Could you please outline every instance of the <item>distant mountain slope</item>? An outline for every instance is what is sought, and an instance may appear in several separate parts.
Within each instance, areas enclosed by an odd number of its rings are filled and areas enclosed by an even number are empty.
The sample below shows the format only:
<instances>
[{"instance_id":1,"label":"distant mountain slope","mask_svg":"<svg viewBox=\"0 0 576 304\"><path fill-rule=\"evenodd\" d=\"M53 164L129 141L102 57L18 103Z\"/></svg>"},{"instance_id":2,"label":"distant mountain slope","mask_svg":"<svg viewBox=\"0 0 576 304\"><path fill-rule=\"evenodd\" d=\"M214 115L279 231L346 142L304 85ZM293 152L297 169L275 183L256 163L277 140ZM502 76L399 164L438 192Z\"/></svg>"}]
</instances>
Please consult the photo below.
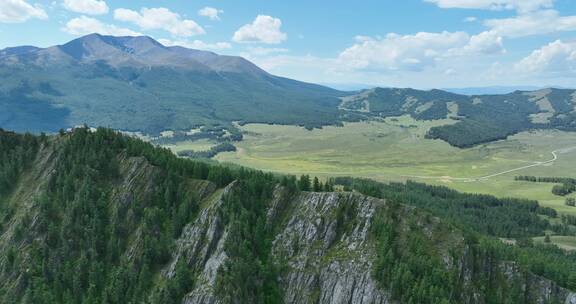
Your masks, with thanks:
<instances>
[{"instance_id":1,"label":"distant mountain slope","mask_svg":"<svg viewBox=\"0 0 576 304\"><path fill-rule=\"evenodd\" d=\"M343 93L329 88L274 76L264 71L242 57L222 56L209 52L188 49L180 47L166 47L148 37L116 37L93 34L72 41L63 45L46 48L24 47L11 48L0 51L0 74L3 80L0 86L0 127L21 131L50 131L83 123L128 130L139 130L152 133L168 129L189 129L193 126L209 124L225 124L232 121L263 122L308 125L318 125L334 123L339 120L338 99Z\"/></svg>"},{"instance_id":2,"label":"distant mountain slope","mask_svg":"<svg viewBox=\"0 0 576 304\"><path fill-rule=\"evenodd\" d=\"M209 130L225 133L222 129L227 129L241 137L231 122L293 124L309 128L355 120L408 114L419 120L428 120L448 118L458 121L454 124L436 127L430 130L427 137L442 139L455 146L466 147L504 138L515 133L535 128L554 128L564 130L576 130L576 95L574 90L562 89L546 89L535 91L520 91L499 95L463 95L440 90L423 91L412 89L378 88L355 92L344 92L322 86L271 75L243 58L178 47L166 47L149 37L116 37L91 34L62 45L45 48L23 46L0 50L0 128L18 131L52 131L82 124L155 134L165 130L179 130L182 135L193 127L204 126Z\"/></svg>"},{"instance_id":3,"label":"distant mountain slope","mask_svg":"<svg viewBox=\"0 0 576 304\"><path fill-rule=\"evenodd\" d=\"M442 139L455 146L462 147L469 147L477 144L505 138L510 135L523 131L536 128L553 128L563 130L576 131L576 91L567 89L546 89L535 91L516 91L512 93L499 95L478 95L466 96L439 90L422 91L411 89L391 89L377 88L344 98L339 108L349 111L387 117L408 114L419 120L428 120L450 118L459 121L453 124L431 128L427 137Z\"/></svg>"}]
</instances>

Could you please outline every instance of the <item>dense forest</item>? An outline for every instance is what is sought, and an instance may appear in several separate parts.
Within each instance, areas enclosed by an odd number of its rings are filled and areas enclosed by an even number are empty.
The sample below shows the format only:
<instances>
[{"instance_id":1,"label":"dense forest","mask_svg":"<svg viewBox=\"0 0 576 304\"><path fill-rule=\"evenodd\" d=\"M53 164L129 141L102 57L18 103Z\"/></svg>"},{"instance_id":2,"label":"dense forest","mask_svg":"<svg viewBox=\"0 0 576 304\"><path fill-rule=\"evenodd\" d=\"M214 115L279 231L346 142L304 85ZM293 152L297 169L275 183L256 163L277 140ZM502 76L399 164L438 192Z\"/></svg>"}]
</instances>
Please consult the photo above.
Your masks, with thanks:
<instances>
[{"instance_id":1,"label":"dense forest","mask_svg":"<svg viewBox=\"0 0 576 304\"><path fill-rule=\"evenodd\" d=\"M343 186L348 190L353 190L372 196L384 198L394 202L420 207L452 223L464 231L468 243L481 260L485 258L494 257L505 260L515 260L534 273L549 278L568 288L576 289L576 252L568 253L552 245L535 245L530 237L545 235L545 230L551 229L574 235L576 231L572 217L562 216L563 225L551 225L546 221L541 219L539 215L557 217L555 210L541 207L534 201L510 199L498 199L491 196L459 193L445 187L428 185L411 182L386 184L364 179L342 178L333 178L332 183ZM398 255L390 245L384 246L386 250L380 258L385 265L392 263L398 268L398 273L393 269L387 270L387 274L376 274L383 276L379 279L387 286L399 282L405 273L420 273L418 280L409 276L404 283L411 287L400 289L398 298L410 303L450 303L448 295L453 296L457 283L449 279L455 277L449 273L436 273L437 265L441 261L434 261L426 256L426 239L423 235L408 234L402 243L412 247L405 256ZM488 288L495 288L489 293L495 296L489 303L513 303L522 302L519 286L515 286L513 290L499 290L503 285L494 282ZM380 242L390 243L399 246L393 240L398 234L390 223L384 220L373 227ZM425 300L411 298L421 287L422 281L435 292L428 294L420 294ZM485 236L504 237L516 238L516 246L509 246L496 239ZM410 271L424 265L426 270ZM405 265L397 263L394 258L402 260Z\"/></svg>"},{"instance_id":2,"label":"dense forest","mask_svg":"<svg viewBox=\"0 0 576 304\"><path fill-rule=\"evenodd\" d=\"M502 261L516 261L524 269L553 281L565 288L576 289L576 257L550 245L534 245L530 237L543 235L549 230L574 233L573 219L561 217L562 224L551 224L546 218L558 217L554 210L539 206L537 202L458 193L446 188L414 183L381 184L367 180L341 178L323 182L311 176L281 176L243 168L235 168L176 157L168 150L101 128L93 132L86 128L50 137L23 135L0 131L2 191L0 195L1 232L0 251L6 254L0 261L0 301L7 303L178 303L200 282L195 262L178 259L170 276L164 272L173 260L176 247L188 224L197 219L206 202L199 183L229 190L215 212L228 234L223 246L228 258L218 271L214 292L223 303L281 303L283 298L282 278L288 264L270 251L276 234L287 224L280 219L272 225L267 220L275 192L282 188L288 201L304 193L330 192L337 188L386 199L370 227L377 249L372 276L393 298L406 303L459 303L475 290L489 303L522 303L523 294L516 283L506 280L499 270ZM488 272L476 271L468 284L459 283L458 264L445 266L434 242L418 226L424 222L437 223L434 234L439 239L461 239L454 234L457 226L466 241L445 244L453 255L462 257L466 267L492 269L499 277L489 277ZM334 212L336 240L344 238L360 212L354 204L343 203ZM27 195L31 191L15 187L38 175L44 181L31 200ZM31 163L40 161L54 166L47 168L30 167ZM497 237L516 239L516 246L504 244ZM286 217L291 212L289 207L282 209ZM438 224L434 217L442 219L447 224Z\"/></svg>"},{"instance_id":3,"label":"dense forest","mask_svg":"<svg viewBox=\"0 0 576 304\"><path fill-rule=\"evenodd\" d=\"M541 217L544 215L552 218L558 217L554 209L540 206L537 201L507 198L501 199L488 195L461 193L446 187L428 185L410 181L403 183L393 183L385 184L365 179L341 178L334 178L331 183L345 186L345 189L354 190L367 195L378 197L428 210L437 216L451 221L458 225L460 229L469 230L497 237L514 238L537 236L543 236L546 230L564 231L570 228L551 224Z\"/></svg>"},{"instance_id":4,"label":"dense forest","mask_svg":"<svg viewBox=\"0 0 576 304\"><path fill-rule=\"evenodd\" d=\"M529 97L519 92L503 95L491 95L472 97L471 101L458 103L458 114L461 118L456 124L450 125L446 125L432 128L426 136L433 139L439 138L446 141L452 145L463 148L470 147L480 143L489 142L505 138L510 135L535 127L530 120L529 115L539 111L537 105L528 101ZM482 102L473 102L474 98L478 98Z\"/></svg>"},{"instance_id":5,"label":"dense forest","mask_svg":"<svg viewBox=\"0 0 576 304\"><path fill-rule=\"evenodd\" d=\"M234 216L238 214L257 220L264 209L256 204L275 183L275 178L261 172L242 169L234 171L224 167L207 165L201 162L192 162L177 158L168 151L137 140L122 136L108 129L99 129L94 133L80 127L70 134L44 141L46 145L60 145L56 148L59 158L56 169L57 174L50 179L46 193L37 199L34 206L39 212L34 225L30 225L33 218L25 218L14 235L13 243L26 242L30 247L30 256L24 257L17 254L16 247L10 248L4 268L17 269L30 264L23 280L25 293L23 298L25 303L140 303L151 297L153 303L178 303L192 284L192 277L185 265L180 265L173 279L158 285L152 274L168 262L175 238L198 211L197 194L183 190L186 184L185 176L208 180L221 187L237 179L246 185L245 192L230 198L230 209L222 210L237 227L238 235L227 246L234 262L223 277L222 294L233 296L239 290L246 292L246 304L260 295L272 282L265 280L271 271L252 272L257 262L254 253L264 259L263 247L267 240L261 226L254 227L243 217L240 222ZM144 198L135 205L121 206L114 202L112 186L119 175L119 165L116 156L123 153L127 156L145 156L152 164L170 169L157 183L154 197ZM40 139L29 135L22 136L2 131L0 139L3 149L2 164L14 164L2 166L2 175L9 175L14 182L16 173L22 170L38 149ZM127 231L141 228L141 250L128 261L122 254L128 249ZM3 225L7 223L17 206L2 205ZM41 235L45 232L46 242L24 239L32 233L26 229L32 229ZM224 283L231 280L243 284L234 290L227 290L233 285ZM246 238L259 241L246 248ZM8 302L17 302L5 294L3 299ZM11 189L12 182L3 187L5 193ZM254 280L243 280L248 272ZM258 286L263 281L267 286Z\"/></svg>"},{"instance_id":6,"label":"dense forest","mask_svg":"<svg viewBox=\"0 0 576 304\"><path fill-rule=\"evenodd\" d=\"M183 150L178 152L177 155L179 156L193 158L211 158L222 152L232 152L236 151L236 147L232 143L224 142L210 148L209 150L205 151Z\"/></svg>"}]
</instances>

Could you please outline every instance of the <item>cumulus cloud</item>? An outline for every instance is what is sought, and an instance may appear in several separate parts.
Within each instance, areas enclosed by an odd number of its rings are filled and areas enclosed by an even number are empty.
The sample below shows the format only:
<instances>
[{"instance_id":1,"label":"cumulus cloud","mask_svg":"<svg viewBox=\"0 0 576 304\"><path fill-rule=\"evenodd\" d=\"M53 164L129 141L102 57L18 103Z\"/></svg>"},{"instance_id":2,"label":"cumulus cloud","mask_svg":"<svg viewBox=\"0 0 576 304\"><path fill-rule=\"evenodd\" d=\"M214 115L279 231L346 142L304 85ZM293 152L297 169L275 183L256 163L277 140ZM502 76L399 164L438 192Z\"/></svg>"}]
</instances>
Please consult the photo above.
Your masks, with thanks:
<instances>
[{"instance_id":1,"label":"cumulus cloud","mask_svg":"<svg viewBox=\"0 0 576 304\"><path fill-rule=\"evenodd\" d=\"M280 31L282 23L280 19L265 15L258 15L252 23L244 25L234 33L233 41L241 43L254 43L277 44L281 43L287 39L287 34Z\"/></svg>"},{"instance_id":2,"label":"cumulus cloud","mask_svg":"<svg viewBox=\"0 0 576 304\"><path fill-rule=\"evenodd\" d=\"M414 35L400 35L392 33L381 39L362 36L356 37L356 43L342 52L338 58L345 64L354 68L364 69L385 68L394 70L398 69L419 70L427 66L433 65L440 55L457 46L464 46L469 39L467 34L463 32L449 32L435 33L421 32Z\"/></svg>"},{"instance_id":3,"label":"cumulus cloud","mask_svg":"<svg viewBox=\"0 0 576 304\"><path fill-rule=\"evenodd\" d=\"M483 23L493 31L505 37L520 37L534 35L545 34L564 31L572 31L576 30L576 16L560 16L556 10L540 10L542 11L533 12L509 18L497 19L489 19Z\"/></svg>"},{"instance_id":4,"label":"cumulus cloud","mask_svg":"<svg viewBox=\"0 0 576 304\"><path fill-rule=\"evenodd\" d=\"M435 4L439 7L444 8L478 9L501 10L516 10L523 13L538 10L544 8L549 8L553 6L553 0L424 0L427 2Z\"/></svg>"},{"instance_id":5,"label":"cumulus cloud","mask_svg":"<svg viewBox=\"0 0 576 304\"><path fill-rule=\"evenodd\" d=\"M124 28L119 28L114 25L102 23L102 22L96 19L90 17L84 16L72 19L66 23L62 30L70 34L75 35L84 35L93 33L97 33L105 35L126 36L139 36L143 34Z\"/></svg>"},{"instance_id":6,"label":"cumulus cloud","mask_svg":"<svg viewBox=\"0 0 576 304\"><path fill-rule=\"evenodd\" d=\"M49 17L44 10L40 6L36 5L32 5L23 0L0 0L0 22L7 23L17 23L24 22L32 18L42 19L46 19Z\"/></svg>"},{"instance_id":7,"label":"cumulus cloud","mask_svg":"<svg viewBox=\"0 0 576 304\"><path fill-rule=\"evenodd\" d=\"M560 40L557 40L536 50L516 64L517 69L523 72L540 73L544 72L555 73L576 73L576 42L564 42Z\"/></svg>"},{"instance_id":8,"label":"cumulus cloud","mask_svg":"<svg viewBox=\"0 0 576 304\"><path fill-rule=\"evenodd\" d=\"M554 0L424 0L427 2L433 3L442 8L456 8L479 9L504 10L517 10L517 15L513 17L496 19L488 19L482 23L492 31L503 37L521 37L535 35L540 35L565 31L576 31L576 16L561 16L557 10L553 9L554 5ZM475 21L477 19L468 17L464 21Z\"/></svg>"},{"instance_id":9,"label":"cumulus cloud","mask_svg":"<svg viewBox=\"0 0 576 304\"><path fill-rule=\"evenodd\" d=\"M220 20L219 14L221 14L225 12L222 10L211 7L204 7L198 11L198 14L201 16L209 18L211 20L216 20L214 21Z\"/></svg>"},{"instance_id":10,"label":"cumulus cloud","mask_svg":"<svg viewBox=\"0 0 576 304\"><path fill-rule=\"evenodd\" d=\"M501 53L506 53L505 49L503 45L503 38L497 33L493 31L486 31L479 34L471 36L469 41L467 45L463 48L464 53L496 54Z\"/></svg>"},{"instance_id":11,"label":"cumulus cloud","mask_svg":"<svg viewBox=\"0 0 576 304\"><path fill-rule=\"evenodd\" d=\"M63 4L66 9L74 12L91 15L95 15L108 14L109 8L105 1L101 0L64 0Z\"/></svg>"},{"instance_id":12,"label":"cumulus cloud","mask_svg":"<svg viewBox=\"0 0 576 304\"><path fill-rule=\"evenodd\" d=\"M493 33L482 33L478 35L472 36L464 32L444 32L437 33L422 32L411 35L400 35L392 33L383 38L375 38L363 36L356 37L356 43L339 54L339 59L341 63L355 69L361 69L376 70L380 69L397 70L407 70L418 71L430 66L434 66L437 62L449 57L476 54L491 54L503 52L502 38Z\"/></svg>"},{"instance_id":13,"label":"cumulus cloud","mask_svg":"<svg viewBox=\"0 0 576 304\"><path fill-rule=\"evenodd\" d=\"M139 26L142 30L156 30L158 29L167 31L175 36L184 37L205 34L205 30L193 20L187 19L183 19L180 15L165 8L142 8L139 12L128 9L121 8L114 11L114 17L116 20L134 23Z\"/></svg>"},{"instance_id":14,"label":"cumulus cloud","mask_svg":"<svg viewBox=\"0 0 576 304\"><path fill-rule=\"evenodd\" d=\"M231 48L231 44L227 42L206 43L200 40L187 41L185 40L179 40L159 39L158 41L162 44L166 46L181 46L186 48L202 50L222 50Z\"/></svg>"}]
</instances>

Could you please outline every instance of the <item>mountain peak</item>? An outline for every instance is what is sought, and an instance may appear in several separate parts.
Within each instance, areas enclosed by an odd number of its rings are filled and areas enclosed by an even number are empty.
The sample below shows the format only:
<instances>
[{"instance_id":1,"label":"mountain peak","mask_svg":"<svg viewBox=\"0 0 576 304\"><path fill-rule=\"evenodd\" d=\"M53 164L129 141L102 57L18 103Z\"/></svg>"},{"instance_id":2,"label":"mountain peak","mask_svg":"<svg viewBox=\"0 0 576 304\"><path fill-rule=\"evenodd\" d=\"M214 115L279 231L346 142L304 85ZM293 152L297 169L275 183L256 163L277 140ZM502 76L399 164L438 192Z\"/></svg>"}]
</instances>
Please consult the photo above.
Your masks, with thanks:
<instances>
[{"instance_id":1,"label":"mountain peak","mask_svg":"<svg viewBox=\"0 0 576 304\"><path fill-rule=\"evenodd\" d=\"M9 64L22 63L40 65L47 65L71 63L90 64L96 62L102 62L115 67L174 67L206 73L219 72L239 73L258 78L270 76L266 72L244 58L235 56L224 56L208 51L191 49L180 46L165 46L150 36L112 36L93 33L75 39L64 44L47 48L25 47L8 48L0 51L0 58L11 56L11 61L2 62Z\"/></svg>"},{"instance_id":2,"label":"mountain peak","mask_svg":"<svg viewBox=\"0 0 576 304\"><path fill-rule=\"evenodd\" d=\"M127 36L118 37L114 36L107 36L94 33L78 38L58 47L64 52L77 60L105 60L114 63L124 62L132 55L138 55L153 52L157 53L167 49L163 45L151 38L146 36L139 36L135 37Z\"/></svg>"}]
</instances>

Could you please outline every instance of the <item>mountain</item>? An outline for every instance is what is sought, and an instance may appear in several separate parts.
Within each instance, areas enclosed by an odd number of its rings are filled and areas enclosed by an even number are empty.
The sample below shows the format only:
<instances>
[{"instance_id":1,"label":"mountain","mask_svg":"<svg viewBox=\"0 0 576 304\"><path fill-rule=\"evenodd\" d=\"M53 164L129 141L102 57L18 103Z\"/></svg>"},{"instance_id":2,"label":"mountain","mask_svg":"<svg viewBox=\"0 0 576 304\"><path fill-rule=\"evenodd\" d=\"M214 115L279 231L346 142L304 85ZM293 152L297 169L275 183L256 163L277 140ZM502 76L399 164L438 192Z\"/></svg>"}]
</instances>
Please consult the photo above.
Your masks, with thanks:
<instances>
[{"instance_id":1,"label":"mountain","mask_svg":"<svg viewBox=\"0 0 576 304\"><path fill-rule=\"evenodd\" d=\"M257 122L312 125L332 124L339 120L338 106L340 91L271 75L241 57L222 56L209 52L188 49L181 47L166 47L149 37L116 37L91 34L62 45L45 48L25 47L10 48L0 51L0 71L3 81L0 85L0 124L2 128L23 131L51 131L86 123L90 125L111 127L117 129L156 133L167 129L188 130L195 126L220 124L230 126L231 121Z\"/></svg>"},{"instance_id":2,"label":"mountain","mask_svg":"<svg viewBox=\"0 0 576 304\"><path fill-rule=\"evenodd\" d=\"M32 136L0 131L0 240L0 303L15 303L353 303L576 303L576 256L551 245L535 245L530 242L531 237L575 227L552 224L557 213L534 202L458 193L442 187L433 187L415 183L387 184L344 178L333 180L323 187L304 176L300 180L243 168L232 168L178 158L168 151L103 128L93 131L79 127L72 132L51 136Z\"/></svg>"},{"instance_id":3,"label":"mountain","mask_svg":"<svg viewBox=\"0 0 576 304\"><path fill-rule=\"evenodd\" d=\"M376 88L352 92L344 92L322 86L274 76L241 57L227 56L179 47L166 47L149 37L116 37L91 34L62 45L45 48L27 46L4 49L0 53L0 127L9 130L38 132L53 131L79 125L102 126L125 131L138 131L154 135L166 130L175 130L184 138L190 129L201 127L202 136L222 138L224 134L233 134L234 139L241 139L241 132L233 123L269 123L299 125L308 129L350 121L402 115L410 115L418 120L451 119L452 123L432 128L428 133L429 138L443 140L454 146L464 148L504 138L519 132L534 129L576 130L576 91L567 89L545 89L534 91L519 91L496 95L463 95L440 90L423 90L392 88Z\"/></svg>"},{"instance_id":4,"label":"mountain","mask_svg":"<svg viewBox=\"0 0 576 304\"><path fill-rule=\"evenodd\" d=\"M492 95L462 95L439 90L422 91L413 89L375 88L342 98L341 109L370 116L385 117L404 115L409 115L419 120L452 119L453 123L435 127L429 130L427 137L434 139L441 139L455 146L464 148L487 142L502 139L519 132L534 129L556 129L570 131L576 131L576 90L564 89L544 89L536 91L516 91L508 94Z\"/></svg>"}]
</instances>

